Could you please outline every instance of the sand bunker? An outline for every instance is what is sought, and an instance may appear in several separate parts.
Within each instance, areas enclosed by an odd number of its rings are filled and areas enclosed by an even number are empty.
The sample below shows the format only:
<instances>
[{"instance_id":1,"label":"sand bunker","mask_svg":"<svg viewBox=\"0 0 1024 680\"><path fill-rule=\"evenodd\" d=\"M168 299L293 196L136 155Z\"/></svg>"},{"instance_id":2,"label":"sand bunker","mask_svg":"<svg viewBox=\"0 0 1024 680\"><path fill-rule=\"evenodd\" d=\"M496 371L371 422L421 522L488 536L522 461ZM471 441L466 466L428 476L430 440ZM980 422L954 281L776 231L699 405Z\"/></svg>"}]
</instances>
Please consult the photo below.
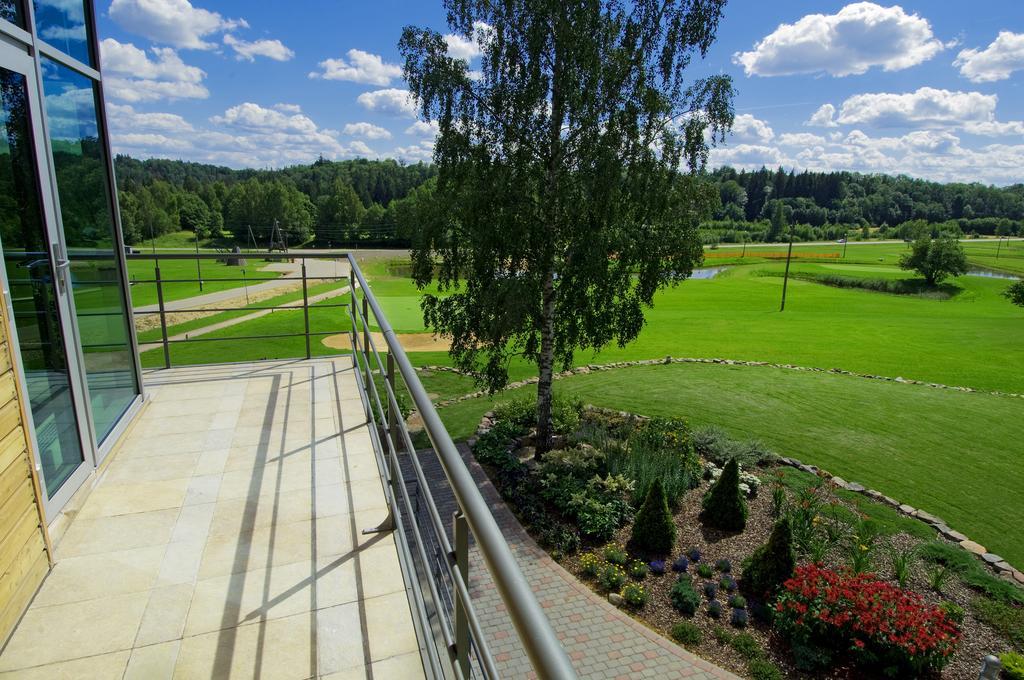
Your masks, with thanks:
<instances>
[{"instance_id":1,"label":"sand bunker","mask_svg":"<svg viewBox=\"0 0 1024 680\"><path fill-rule=\"evenodd\" d=\"M450 343L447 339L427 333L412 333L408 334L398 334L397 337L404 350L408 352L425 351L448 351ZM351 350L350 336L346 333L328 336L322 339L322 343L329 348L339 350ZM377 332L371 332L372 342L378 351L385 351L386 345L382 334Z\"/></svg>"}]
</instances>

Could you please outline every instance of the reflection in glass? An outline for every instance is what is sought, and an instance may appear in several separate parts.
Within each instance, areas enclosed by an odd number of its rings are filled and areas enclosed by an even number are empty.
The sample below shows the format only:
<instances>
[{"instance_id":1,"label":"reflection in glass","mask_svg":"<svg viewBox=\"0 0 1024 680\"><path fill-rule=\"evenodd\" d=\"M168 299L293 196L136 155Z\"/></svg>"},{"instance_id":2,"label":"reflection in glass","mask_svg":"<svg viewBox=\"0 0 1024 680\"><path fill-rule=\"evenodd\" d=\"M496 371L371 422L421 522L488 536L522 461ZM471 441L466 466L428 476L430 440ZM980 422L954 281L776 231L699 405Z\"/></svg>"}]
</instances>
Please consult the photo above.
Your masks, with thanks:
<instances>
[{"instance_id":1,"label":"reflection in glass","mask_svg":"<svg viewBox=\"0 0 1024 680\"><path fill-rule=\"evenodd\" d=\"M39 190L29 122L26 81L24 75L0 68L0 126L0 235L14 316L41 461L43 481L48 497L52 496L80 465L83 460L70 387L70 381L57 302L54 271L48 256L48 240L39 201Z\"/></svg>"},{"instance_id":2,"label":"reflection in glass","mask_svg":"<svg viewBox=\"0 0 1024 680\"><path fill-rule=\"evenodd\" d=\"M87 29L85 18L84 0L33 0L36 28L39 38L72 57L90 66L95 66L89 51Z\"/></svg>"},{"instance_id":3,"label":"reflection in glass","mask_svg":"<svg viewBox=\"0 0 1024 680\"><path fill-rule=\"evenodd\" d=\"M74 300L97 439L102 442L137 394L133 354L116 250L115 227L109 199L108 181L103 148L98 132L97 99L92 80L54 62L48 62L43 70L43 85L64 235L70 261Z\"/></svg>"},{"instance_id":4,"label":"reflection in glass","mask_svg":"<svg viewBox=\"0 0 1024 680\"><path fill-rule=\"evenodd\" d=\"M22 29L26 28L24 15L21 6L20 0L0 0L0 18L12 23Z\"/></svg>"}]
</instances>

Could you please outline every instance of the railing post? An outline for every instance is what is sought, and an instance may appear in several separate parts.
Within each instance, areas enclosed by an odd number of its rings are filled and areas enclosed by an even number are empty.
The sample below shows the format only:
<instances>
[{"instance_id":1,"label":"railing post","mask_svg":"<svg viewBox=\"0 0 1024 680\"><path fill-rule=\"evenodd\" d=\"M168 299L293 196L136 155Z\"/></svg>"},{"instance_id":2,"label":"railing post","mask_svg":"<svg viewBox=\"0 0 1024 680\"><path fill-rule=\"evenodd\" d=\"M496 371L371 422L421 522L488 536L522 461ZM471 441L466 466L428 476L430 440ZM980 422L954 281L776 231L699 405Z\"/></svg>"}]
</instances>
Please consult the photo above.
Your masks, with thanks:
<instances>
[{"instance_id":1,"label":"railing post","mask_svg":"<svg viewBox=\"0 0 1024 680\"><path fill-rule=\"evenodd\" d=\"M463 603L459 590L455 588L455 654L456 662L461 670L462 677L469 678L470 674L469 644L470 634L466 603ZM454 514L454 553L455 565L461 576L468 589L469 583L468 562L469 534L468 523L464 514L457 510Z\"/></svg>"},{"instance_id":2,"label":"railing post","mask_svg":"<svg viewBox=\"0 0 1024 680\"><path fill-rule=\"evenodd\" d=\"M391 391L395 397L395 405L388 401L388 428L391 439L394 443L397 452L400 445L398 434L398 419L402 417L400 411L396 406L400 406L398 402L398 392L396 387L394 358L392 352L389 350L386 357L386 379Z\"/></svg>"},{"instance_id":3,"label":"railing post","mask_svg":"<svg viewBox=\"0 0 1024 680\"><path fill-rule=\"evenodd\" d=\"M159 262L159 258L154 258L155 270L155 277L158 301L158 307L160 320L165 369L169 369L171 365L165 306L162 288L162 282Z\"/></svg>"},{"instance_id":4,"label":"railing post","mask_svg":"<svg viewBox=\"0 0 1024 680\"><path fill-rule=\"evenodd\" d=\"M301 272L302 276L303 307L304 321L305 344L306 360L311 359L310 326L307 278L306 259L302 258Z\"/></svg>"},{"instance_id":5,"label":"railing post","mask_svg":"<svg viewBox=\"0 0 1024 680\"><path fill-rule=\"evenodd\" d=\"M365 290L362 302L363 343L363 351L365 364L366 378L366 383L368 389L372 380L372 376L369 357L370 347L369 313L368 301Z\"/></svg>"}]
</instances>

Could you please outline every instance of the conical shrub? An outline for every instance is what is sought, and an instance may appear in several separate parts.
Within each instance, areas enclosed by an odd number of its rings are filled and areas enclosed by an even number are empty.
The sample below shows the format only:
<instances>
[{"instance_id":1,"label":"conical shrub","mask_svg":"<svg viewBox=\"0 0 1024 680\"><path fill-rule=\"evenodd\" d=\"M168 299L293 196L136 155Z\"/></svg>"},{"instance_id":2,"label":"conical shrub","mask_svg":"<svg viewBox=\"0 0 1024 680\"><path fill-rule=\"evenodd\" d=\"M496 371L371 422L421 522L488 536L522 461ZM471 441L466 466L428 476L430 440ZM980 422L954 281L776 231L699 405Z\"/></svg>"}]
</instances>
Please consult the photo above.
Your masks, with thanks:
<instances>
[{"instance_id":1,"label":"conical shrub","mask_svg":"<svg viewBox=\"0 0 1024 680\"><path fill-rule=\"evenodd\" d=\"M701 521L707 526L729 531L742 531L745 527L747 515L747 505L742 493L739 488L739 468L735 459L731 459L726 465L718 480L711 488L703 500L702 506Z\"/></svg>"},{"instance_id":2,"label":"conical shrub","mask_svg":"<svg viewBox=\"0 0 1024 680\"><path fill-rule=\"evenodd\" d=\"M633 524L630 546L635 551L651 555L665 555L671 553L676 535L676 530L661 481L657 478L651 485Z\"/></svg>"},{"instance_id":3,"label":"conical shrub","mask_svg":"<svg viewBox=\"0 0 1024 680\"><path fill-rule=\"evenodd\" d=\"M771 597L785 581L792 576L796 563L796 558L792 543L791 525L788 518L784 517L775 524L767 542L755 550L743 565L742 582L745 590L761 597Z\"/></svg>"}]
</instances>

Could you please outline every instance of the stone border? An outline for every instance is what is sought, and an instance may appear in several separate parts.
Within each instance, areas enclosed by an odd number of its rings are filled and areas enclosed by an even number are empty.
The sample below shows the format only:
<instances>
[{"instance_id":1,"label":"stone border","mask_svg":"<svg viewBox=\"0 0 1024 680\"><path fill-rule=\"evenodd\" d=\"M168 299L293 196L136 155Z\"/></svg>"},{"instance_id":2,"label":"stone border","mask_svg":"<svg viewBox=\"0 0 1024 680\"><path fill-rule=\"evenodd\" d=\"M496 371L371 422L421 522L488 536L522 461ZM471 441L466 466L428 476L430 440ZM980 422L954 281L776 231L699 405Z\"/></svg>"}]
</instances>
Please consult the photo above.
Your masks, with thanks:
<instances>
[{"instance_id":1,"label":"stone border","mask_svg":"<svg viewBox=\"0 0 1024 680\"><path fill-rule=\"evenodd\" d=\"M976 556L998 576L1018 586L1024 586L1024 573L1011 565L1002 557L989 551L982 545L970 539L962 533L953 529L943 520L923 510L917 509L856 482L850 482L817 466L805 464L794 458L778 456L777 462L825 479L838 488L863 495L896 509L900 514L921 521L934 529L943 537L958 544L961 548ZM489 432L496 422L494 411L488 411L483 415L474 436L466 442L472 449L478 437ZM587 405L586 410L615 414L640 420L649 420L647 416Z\"/></svg>"},{"instance_id":2,"label":"stone border","mask_svg":"<svg viewBox=\"0 0 1024 680\"><path fill-rule=\"evenodd\" d=\"M951 386L938 383L910 379L855 372L837 368L828 369L759 361L752 361L717 358L666 357L659 359L652 359L616 362L581 366L554 374L554 380L599 371L631 367L677 363L730 365L754 367L766 367L786 370L844 375L866 379L922 386L930 388L1024 399L1024 394L1003 392L994 390L984 390L963 386ZM443 407L463 401L489 395L487 390L479 390L461 396L437 402L436 407ZM415 368L419 371L449 372L470 377L477 377L473 373L447 366L427 365ZM523 380L510 383L504 387L502 391L510 390L538 383L538 378L532 377Z\"/></svg>"}]
</instances>

